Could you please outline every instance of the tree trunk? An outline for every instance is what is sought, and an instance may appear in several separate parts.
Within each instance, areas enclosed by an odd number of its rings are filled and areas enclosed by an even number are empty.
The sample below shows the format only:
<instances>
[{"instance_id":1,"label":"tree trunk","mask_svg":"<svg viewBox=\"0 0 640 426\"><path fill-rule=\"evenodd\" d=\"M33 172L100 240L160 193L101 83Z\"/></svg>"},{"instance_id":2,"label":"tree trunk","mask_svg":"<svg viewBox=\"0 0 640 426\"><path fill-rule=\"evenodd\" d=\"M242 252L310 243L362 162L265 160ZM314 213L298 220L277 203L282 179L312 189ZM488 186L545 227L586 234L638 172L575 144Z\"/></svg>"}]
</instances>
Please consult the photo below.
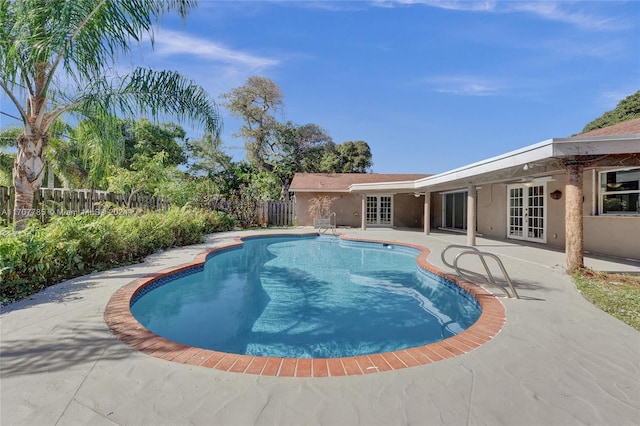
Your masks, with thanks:
<instances>
[{"instance_id":1,"label":"tree trunk","mask_svg":"<svg viewBox=\"0 0 640 426\"><path fill-rule=\"evenodd\" d=\"M281 190L281 194L284 201L290 201L289 190L291 182L291 178L286 178L281 181L281 186L282 186Z\"/></svg>"},{"instance_id":2,"label":"tree trunk","mask_svg":"<svg viewBox=\"0 0 640 426\"><path fill-rule=\"evenodd\" d=\"M583 255L584 247L583 224L583 165L575 163L567 163L567 181L565 189L566 194L565 209L565 223L566 229L565 233L566 243L566 271L571 274L580 269L584 268L584 260Z\"/></svg>"},{"instance_id":3,"label":"tree trunk","mask_svg":"<svg viewBox=\"0 0 640 426\"><path fill-rule=\"evenodd\" d=\"M35 212L33 205L33 201L35 192L40 189L44 177L45 163L43 154L46 143L46 136L41 136L36 133L29 135L23 134L18 137L17 144L18 149L13 169L13 182L15 189L15 201L13 217L16 229L20 230L24 229L26 220L34 216Z\"/></svg>"}]
</instances>

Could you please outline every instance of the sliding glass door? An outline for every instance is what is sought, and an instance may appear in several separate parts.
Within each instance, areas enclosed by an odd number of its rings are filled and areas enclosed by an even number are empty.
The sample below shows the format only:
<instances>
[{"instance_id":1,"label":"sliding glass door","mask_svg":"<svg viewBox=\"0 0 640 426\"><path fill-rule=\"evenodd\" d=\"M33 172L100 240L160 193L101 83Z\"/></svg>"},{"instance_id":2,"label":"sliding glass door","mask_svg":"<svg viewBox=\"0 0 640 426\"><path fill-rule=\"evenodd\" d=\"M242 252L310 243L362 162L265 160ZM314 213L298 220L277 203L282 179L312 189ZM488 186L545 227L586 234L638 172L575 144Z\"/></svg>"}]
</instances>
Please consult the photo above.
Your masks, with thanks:
<instances>
[{"instance_id":1,"label":"sliding glass door","mask_svg":"<svg viewBox=\"0 0 640 426\"><path fill-rule=\"evenodd\" d=\"M442 214L442 228L456 230L467 230L467 191L459 191L457 192L443 193L442 196L443 205Z\"/></svg>"}]
</instances>

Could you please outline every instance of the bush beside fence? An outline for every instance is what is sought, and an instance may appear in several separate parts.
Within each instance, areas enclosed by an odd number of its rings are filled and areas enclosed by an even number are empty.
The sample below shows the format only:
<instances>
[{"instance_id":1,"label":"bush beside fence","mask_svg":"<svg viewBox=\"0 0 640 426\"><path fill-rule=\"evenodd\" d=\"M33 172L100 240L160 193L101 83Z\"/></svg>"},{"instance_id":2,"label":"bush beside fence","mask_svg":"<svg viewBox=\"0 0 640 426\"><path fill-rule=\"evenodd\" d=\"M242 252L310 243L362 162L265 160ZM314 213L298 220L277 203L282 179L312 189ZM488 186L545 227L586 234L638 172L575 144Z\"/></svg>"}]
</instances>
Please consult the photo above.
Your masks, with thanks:
<instances>
[{"instance_id":1,"label":"bush beside fence","mask_svg":"<svg viewBox=\"0 0 640 426\"><path fill-rule=\"evenodd\" d=\"M170 208L170 203L162 197L155 197L136 194L132 196L99 190L77 189L53 189L43 188L35 193L32 210L33 216L39 218L42 223L48 223L52 217L63 216L101 215L105 207L117 215L116 209L121 208L133 209L143 211L165 210ZM259 202L249 197L232 197L228 199L223 198L219 195L213 195L203 202L196 203L199 207L214 211L220 211L235 217L241 226L245 227L256 226L276 226L283 227L296 225L296 208L295 201L267 201ZM15 195L13 187L0 186L0 224L10 224L13 220L13 214Z\"/></svg>"},{"instance_id":2,"label":"bush beside fence","mask_svg":"<svg viewBox=\"0 0 640 426\"><path fill-rule=\"evenodd\" d=\"M155 197L137 194L131 196L104 191L84 189L54 189L42 188L34 194L34 200L32 208L33 217L38 217L42 223L48 222L53 216L100 215L104 208L126 208L144 211L159 210L165 210L170 207L170 203L162 197ZM12 223L13 218L15 192L14 188L0 186L0 222Z\"/></svg>"}]
</instances>

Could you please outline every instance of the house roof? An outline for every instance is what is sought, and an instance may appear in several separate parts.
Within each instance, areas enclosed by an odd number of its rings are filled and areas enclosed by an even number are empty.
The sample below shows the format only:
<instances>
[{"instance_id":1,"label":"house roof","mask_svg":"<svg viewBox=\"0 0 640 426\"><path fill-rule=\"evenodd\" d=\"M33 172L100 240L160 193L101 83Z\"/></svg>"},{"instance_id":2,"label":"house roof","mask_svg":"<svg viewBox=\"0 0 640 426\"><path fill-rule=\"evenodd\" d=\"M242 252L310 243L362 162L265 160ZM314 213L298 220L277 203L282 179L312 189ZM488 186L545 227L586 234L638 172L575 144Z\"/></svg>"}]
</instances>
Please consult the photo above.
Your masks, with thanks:
<instances>
[{"instance_id":1,"label":"house roof","mask_svg":"<svg viewBox=\"0 0 640 426\"><path fill-rule=\"evenodd\" d=\"M350 192L365 192L385 190L389 192L400 191L434 191L455 190L472 185L501 182L519 182L536 178L543 178L565 169L562 159L577 156L610 156L632 154L630 162L636 165L640 150L640 119L634 119L605 128L567 138L554 138L494 157L411 182L374 184L365 183L351 185ZM594 132L604 132L599 134Z\"/></svg>"},{"instance_id":2,"label":"house roof","mask_svg":"<svg viewBox=\"0 0 640 426\"><path fill-rule=\"evenodd\" d=\"M607 127L597 129L587 132L579 134L574 136L576 138L588 137L597 136L611 136L634 135L640 135L640 118L634 119L615 124Z\"/></svg>"},{"instance_id":3,"label":"house roof","mask_svg":"<svg viewBox=\"0 0 640 426\"><path fill-rule=\"evenodd\" d=\"M390 182L412 182L430 176L429 174L388 174L366 173L296 173L292 181L289 189L293 192L349 192L349 187L354 184L370 184Z\"/></svg>"}]
</instances>

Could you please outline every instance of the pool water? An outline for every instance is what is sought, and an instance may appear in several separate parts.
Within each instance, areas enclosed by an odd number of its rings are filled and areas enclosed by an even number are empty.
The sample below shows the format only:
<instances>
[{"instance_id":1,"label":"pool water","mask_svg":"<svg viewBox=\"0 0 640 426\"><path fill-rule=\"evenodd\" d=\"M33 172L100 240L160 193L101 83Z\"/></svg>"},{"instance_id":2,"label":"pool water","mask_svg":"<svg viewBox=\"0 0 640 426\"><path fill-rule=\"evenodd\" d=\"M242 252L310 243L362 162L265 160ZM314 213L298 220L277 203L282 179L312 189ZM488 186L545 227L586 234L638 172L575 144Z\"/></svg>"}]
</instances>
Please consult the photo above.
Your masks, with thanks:
<instances>
[{"instance_id":1,"label":"pool water","mask_svg":"<svg viewBox=\"0 0 640 426\"><path fill-rule=\"evenodd\" d=\"M201 270L193 269L190 274L168 281L133 299L130 311L140 323L153 332L168 339L191 346L231 353L259 356L310 358L344 357L392 351L429 344L459 333L474 323L480 315L479 305L472 297L455 285L418 267L416 261L418 250L399 245L346 241L332 236L292 237L265 237L246 239L243 246L212 253Z\"/></svg>"}]
</instances>

